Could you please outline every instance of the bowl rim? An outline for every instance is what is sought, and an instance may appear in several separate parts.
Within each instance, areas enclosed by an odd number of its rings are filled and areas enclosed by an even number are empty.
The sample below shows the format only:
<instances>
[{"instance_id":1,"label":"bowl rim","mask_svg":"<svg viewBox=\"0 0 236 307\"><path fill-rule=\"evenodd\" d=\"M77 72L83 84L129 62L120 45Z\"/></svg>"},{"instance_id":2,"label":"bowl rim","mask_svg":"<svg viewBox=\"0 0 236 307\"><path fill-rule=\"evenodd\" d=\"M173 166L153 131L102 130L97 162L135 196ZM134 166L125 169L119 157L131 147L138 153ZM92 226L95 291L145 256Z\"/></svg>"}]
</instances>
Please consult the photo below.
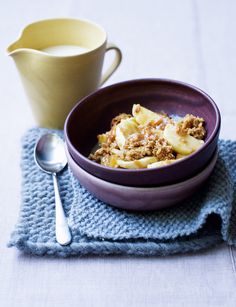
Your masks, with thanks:
<instances>
[{"instance_id":1,"label":"bowl rim","mask_svg":"<svg viewBox=\"0 0 236 307\"><path fill-rule=\"evenodd\" d=\"M191 184L200 179L204 174L208 172L209 169L213 169L211 171L212 173L214 169L218 158L219 152L219 151L218 147L217 147L211 159L205 167L199 172L195 175L189 178L179 182L167 185L161 186L148 187L136 186L132 186L124 185L108 181L101 178L95 176L84 169L75 161L68 150L68 148L66 148L66 153L69 157L68 162L69 160L69 166L71 167L70 163L72 163L84 173L85 173L88 178L92 178L96 181L115 188L116 187L125 188L123 189L131 190L135 189L137 191L150 191L157 190L162 192L167 191L171 189L181 188L182 186L186 186L186 184Z\"/></svg>"},{"instance_id":2,"label":"bowl rim","mask_svg":"<svg viewBox=\"0 0 236 307\"><path fill-rule=\"evenodd\" d=\"M79 101L77 103L72 109L69 113L66 119L64 126L64 134L69 153L72 151L78 155L80 159L84 162L101 170L110 172L114 171L114 172L123 174L128 172L135 174L142 172L147 173L147 174L160 169L164 170L177 165L185 161L193 158L197 155L201 153L212 141L220 130L221 123L221 119L220 112L216 104L212 98L206 93L202 90L195 86L182 81L172 79L160 78L143 78L141 79L135 79L124 81L117 83L101 88L90 94L85 97ZM202 147L193 153L189 155L183 159L180 159L174 163L170 164L157 168L128 169L118 168L114 168L102 165L91 160L87 157L80 153L71 142L68 136L68 124L73 113L77 107L81 106L86 103L87 99L91 98L96 97L97 93L105 92L123 85L127 85L135 83L148 83L151 82L159 82L164 83L184 86L196 91L205 97L210 102L213 107L215 111L216 117L216 123L213 131L208 140L204 143Z\"/></svg>"}]
</instances>

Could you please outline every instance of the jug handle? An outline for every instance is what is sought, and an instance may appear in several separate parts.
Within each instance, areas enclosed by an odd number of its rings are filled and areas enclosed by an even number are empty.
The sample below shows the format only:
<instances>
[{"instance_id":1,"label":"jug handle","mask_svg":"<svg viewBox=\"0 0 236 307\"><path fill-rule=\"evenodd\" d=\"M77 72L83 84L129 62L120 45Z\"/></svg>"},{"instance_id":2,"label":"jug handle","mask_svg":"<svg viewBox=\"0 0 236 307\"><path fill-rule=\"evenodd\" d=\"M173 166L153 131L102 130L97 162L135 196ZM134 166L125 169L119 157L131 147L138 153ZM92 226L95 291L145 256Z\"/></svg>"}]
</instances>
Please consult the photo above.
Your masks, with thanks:
<instances>
[{"instance_id":1,"label":"jug handle","mask_svg":"<svg viewBox=\"0 0 236 307\"><path fill-rule=\"evenodd\" d=\"M105 52L113 50L115 51L115 57L112 63L111 64L104 73L101 79L101 81L100 85L103 85L115 71L117 69L121 62L122 58L122 53L120 49L114 44L110 43L108 43L106 47L106 51Z\"/></svg>"}]
</instances>

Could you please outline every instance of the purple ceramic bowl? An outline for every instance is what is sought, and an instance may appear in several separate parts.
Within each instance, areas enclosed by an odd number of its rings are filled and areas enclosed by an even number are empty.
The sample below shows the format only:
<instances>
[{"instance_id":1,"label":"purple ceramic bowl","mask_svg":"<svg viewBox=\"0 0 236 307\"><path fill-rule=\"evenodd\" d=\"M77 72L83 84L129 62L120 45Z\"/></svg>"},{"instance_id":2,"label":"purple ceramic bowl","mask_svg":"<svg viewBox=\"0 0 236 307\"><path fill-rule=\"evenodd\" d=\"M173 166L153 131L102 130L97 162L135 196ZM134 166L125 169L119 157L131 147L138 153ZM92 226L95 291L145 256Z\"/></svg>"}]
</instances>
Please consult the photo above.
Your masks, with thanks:
<instances>
[{"instance_id":1,"label":"purple ceramic bowl","mask_svg":"<svg viewBox=\"0 0 236 307\"><path fill-rule=\"evenodd\" d=\"M89 173L106 181L129 186L157 186L175 183L191 177L202 170L211 158L216 148L220 130L220 113L214 101L205 93L199 89L191 85L176 81L159 79L143 79L123 82L101 89L88 96L79 102L71 111L66 120L64 129L66 142L69 152L77 164ZM205 143L199 150L188 157L173 164L156 169L143 169L135 170L106 167L92 161L87 158L93 148L97 142L97 135L109 131L111 119L122 112L131 113L132 105L138 103L154 111L163 111L170 115L184 116L188 113L205 118L207 134Z\"/></svg>"},{"instance_id":2,"label":"purple ceramic bowl","mask_svg":"<svg viewBox=\"0 0 236 307\"><path fill-rule=\"evenodd\" d=\"M198 190L210 175L213 170L217 160L217 149L215 152L210 162L200 173L189 179L176 184L159 187L133 187L120 185L105 181L90 174L81 168L73 159L67 149L66 152L69 166L75 176L83 186L95 196L106 203L116 207L128 210L137 210L142 211L157 210L175 205L189 197Z\"/></svg>"}]
</instances>

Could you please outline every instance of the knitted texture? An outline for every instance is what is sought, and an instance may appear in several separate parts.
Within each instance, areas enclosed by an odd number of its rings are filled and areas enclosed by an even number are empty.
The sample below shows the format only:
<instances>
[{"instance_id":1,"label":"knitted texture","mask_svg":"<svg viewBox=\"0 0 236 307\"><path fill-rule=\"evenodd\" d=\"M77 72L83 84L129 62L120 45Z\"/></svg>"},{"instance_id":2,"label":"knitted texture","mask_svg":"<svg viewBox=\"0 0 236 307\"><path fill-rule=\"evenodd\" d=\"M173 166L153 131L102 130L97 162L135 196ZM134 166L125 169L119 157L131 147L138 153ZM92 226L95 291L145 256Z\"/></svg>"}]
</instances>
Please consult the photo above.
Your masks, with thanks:
<instances>
[{"instance_id":1,"label":"knitted texture","mask_svg":"<svg viewBox=\"0 0 236 307\"><path fill-rule=\"evenodd\" d=\"M154 212L130 212L114 208L95 198L81 185L67 167L58 177L62 201L72 232L73 240L70 245L61 247L56 241L55 234L55 218L54 191L52 177L39 169L34 160L34 147L40 136L51 131L41 128L34 128L27 132L22 141L22 201L19 219L14 231L11 236L9 246L14 246L28 253L39 255L53 255L65 257L74 255L97 254L162 255L193 251L212 246L224 241L230 244L236 244L236 141L219 141L219 155L216 166L206 185L193 197L174 207ZM61 131L53 131L53 132L63 136Z\"/></svg>"}]
</instances>

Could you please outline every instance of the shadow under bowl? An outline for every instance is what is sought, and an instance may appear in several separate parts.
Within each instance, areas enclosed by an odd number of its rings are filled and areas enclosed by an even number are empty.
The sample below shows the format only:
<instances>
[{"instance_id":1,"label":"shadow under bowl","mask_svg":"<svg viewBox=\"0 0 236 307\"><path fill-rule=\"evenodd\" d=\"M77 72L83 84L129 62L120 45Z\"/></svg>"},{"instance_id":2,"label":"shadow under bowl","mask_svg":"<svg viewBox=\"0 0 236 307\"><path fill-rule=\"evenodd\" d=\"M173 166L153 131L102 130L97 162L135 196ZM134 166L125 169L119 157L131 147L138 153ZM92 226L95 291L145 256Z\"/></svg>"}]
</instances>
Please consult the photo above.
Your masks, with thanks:
<instances>
[{"instance_id":1,"label":"shadow under bowl","mask_svg":"<svg viewBox=\"0 0 236 307\"><path fill-rule=\"evenodd\" d=\"M207 165L216 149L220 130L220 113L215 103L206 93L195 87L182 82L162 79L139 79L116 84L101 89L86 97L75 106L67 117L64 130L65 134L65 140L70 154L78 165L89 173L106 181L123 185L134 186L155 186L171 184L190 178L199 172ZM145 107L157 112L163 111L169 115L185 116L187 114L191 114L205 118L207 135L205 140L205 144L197 151L189 156L174 163L158 169L126 169L106 167L88 159L88 157L97 142L97 135L109 131L112 118L123 112L127 113L131 113L133 104L140 104Z\"/></svg>"},{"instance_id":2,"label":"shadow under bowl","mask_svg":"<svg viewBox=\"0 0 236 307\"><path fill-rule=\"evenodd\" d=\"M83 170L73 159L66 148L66 153L68 161L68 164L73 174L86 189L99 199L108 204L118 208L129 210L144 211L157 210L179 204L182 201L193 195L206 181L212 172L217 161L218 153L216 150L210 162L200 173L189 179L176 184L158 187L133 187L115 184L96 177Z\"/></svg>"}]
</instances>

